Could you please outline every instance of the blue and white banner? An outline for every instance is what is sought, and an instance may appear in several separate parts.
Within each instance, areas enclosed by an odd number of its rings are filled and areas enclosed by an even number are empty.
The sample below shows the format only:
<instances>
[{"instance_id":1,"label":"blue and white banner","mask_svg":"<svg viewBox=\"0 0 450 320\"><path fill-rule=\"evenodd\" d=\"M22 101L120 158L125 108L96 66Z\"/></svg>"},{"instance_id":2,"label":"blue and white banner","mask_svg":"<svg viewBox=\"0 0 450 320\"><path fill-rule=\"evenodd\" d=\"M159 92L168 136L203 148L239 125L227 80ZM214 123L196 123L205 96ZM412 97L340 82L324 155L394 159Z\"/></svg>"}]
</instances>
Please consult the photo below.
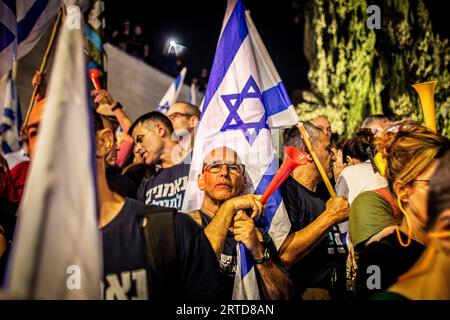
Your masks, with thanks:
<instances>
[{"instance_id":1,"label":"blue and white banner","mask_svg":"<svg viewBox=\"0 0 450 320\"><path fill-rule=\"evenodd\" d=\"M187 212L201 208L203 196L197 186L197 176L201 172L203 159L212 150L218 147L226 146L236 151L239 157L246 167L247 183L247 193L262 194L277 171L279 158L275 146L278 141L272 138L272 134L277 135L277 129L286 128L297 123L298 117L278 74L249 15L247 15L242 1L229 0L204 101L200 120L197 131L189 179L182 211ZM281 193L277 191L270 198L263 217L258 221L258 225L269 232L278 249L290 230L290 223L282 201ZM238 247L238 264L233 299L260 299L253 261L241 243Z\"/></svg>"},{"instance_id":2,"label":"blue and white banner","mask_svg":"<svg viewBox=\"0 0 450 320\"><path fill-rule=\"evenodd\" d=\"M102 258L101 239L97 219L96 152L92 115L87 88L87 80L85 56L83 50L83 35L81 29L69 29L63 24L59 36L47 92L45 109L40 126L39 137L18 215L18 222L6 280L6 291L12 297L22 299L101 299Z\"/></svg>"},{"instance_id":3,"label":"blue and white banner","mask_svg":"<svg viewBox=\"0 0 450 320\"><path fill-rule=\"evenodd\" d=\"M0 79L12 68L13 62L18 60L29 52L41 38L49 25L53 22L61 4L61 0L0 0Z\"/></svg>"},{"instance_id":4,"label":"blue and white banner","mask_svg":"<svg viewBox=\"0 0 450 320\"><path fill-rule=\"evenodd\" d=\"M10 72L6 81L5 100L4 107L2 111L2 115L0 121L0 136L1 152L5 155L18 151L20 149L19 132L22 125L22 119L15 81L12 76L12 72Z\"/></svg>"},{"instance_id":5,"label":"blue and white banner","mask_svg":"<svg viewBox=\"0 0 450 320\"><path fill-rule=\"evenodd\" d=\"M156 110L162 113L166 114L171 105L176 102L180 93L183 84L187 69L188 68L184 67L183 68L180 73L175 80L171 85L161 100Z\"/></svg>"}]
</instances>

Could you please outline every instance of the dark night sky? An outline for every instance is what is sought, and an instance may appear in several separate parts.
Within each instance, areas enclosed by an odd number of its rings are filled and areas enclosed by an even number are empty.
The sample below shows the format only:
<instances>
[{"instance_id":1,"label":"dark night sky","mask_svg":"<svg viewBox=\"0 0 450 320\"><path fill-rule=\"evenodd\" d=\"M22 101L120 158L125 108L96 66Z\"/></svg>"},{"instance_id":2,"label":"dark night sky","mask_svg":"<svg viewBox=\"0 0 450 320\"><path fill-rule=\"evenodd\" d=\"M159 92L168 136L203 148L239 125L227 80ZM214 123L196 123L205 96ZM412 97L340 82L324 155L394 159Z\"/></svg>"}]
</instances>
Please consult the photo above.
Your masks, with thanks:
<instances>
[{"instance_id":1,"label":"dark night sky","mask_svg":"<svg viewBox=\"0 0 450 320\"><path fill-rule=\"evenodd\" d=\"M122 20L129 19L133 23L139 24L143 26L146 37L155 48L162 51L169 38L173 37L186 48L183 58L188 67L187 79L198 76L202 67L211 68L218 39L226 7L226 0L212 0L176 1L172 0L158 1L145 1L129 0L121 1L105 0L105 6L107 21L107 25L117 27ZM296 13L292 6L292 0L265 1L261 0L244 0L245 7L250 11L255 24L288 92L298 88L305 88L309 86L307 78L308 65L304 57L302 45L303 39L303 26L294 24L294 17ZM448 23L445 16L444 1L424 0L433 22L433 30L448 38Z\"/></svg>"}]
</instances>

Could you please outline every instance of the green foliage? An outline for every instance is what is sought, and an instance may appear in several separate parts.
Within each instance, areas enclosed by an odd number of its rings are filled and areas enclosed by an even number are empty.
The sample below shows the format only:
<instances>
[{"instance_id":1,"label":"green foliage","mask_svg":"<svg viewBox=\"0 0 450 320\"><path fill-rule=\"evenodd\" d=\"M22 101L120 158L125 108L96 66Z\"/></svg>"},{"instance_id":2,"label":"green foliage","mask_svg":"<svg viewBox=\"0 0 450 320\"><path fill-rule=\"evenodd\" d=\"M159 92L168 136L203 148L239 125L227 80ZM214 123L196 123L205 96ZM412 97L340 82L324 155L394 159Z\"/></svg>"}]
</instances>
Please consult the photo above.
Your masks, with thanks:
<instances>
[{"instance_id":1,"label":"green foliage","mask_svg":"<svg viewBox=\"0 0 450 320\"><path fill-rule=\"evenodd\" d=\"M297 110L302 120L307 120L317 115L326 114L330 119L334 132L351 136L367 115L384 113L390 115L422 121L422 114L417 95L410 85L435 79L439 81L435 96L439 130L446 135L450 135L450 76L449 71L450 49L447 39L442 39L433 32L427 9L421 0L416 0L413 8L408 0L388 0L377 3L381 10L381 30L370 30L366 25L368 4L366 0L310 0L304 10L305 20L305 54L310 65L308 76L312 90L303 94L304 99L297 106Z\"/></svg>"}]
</instances>

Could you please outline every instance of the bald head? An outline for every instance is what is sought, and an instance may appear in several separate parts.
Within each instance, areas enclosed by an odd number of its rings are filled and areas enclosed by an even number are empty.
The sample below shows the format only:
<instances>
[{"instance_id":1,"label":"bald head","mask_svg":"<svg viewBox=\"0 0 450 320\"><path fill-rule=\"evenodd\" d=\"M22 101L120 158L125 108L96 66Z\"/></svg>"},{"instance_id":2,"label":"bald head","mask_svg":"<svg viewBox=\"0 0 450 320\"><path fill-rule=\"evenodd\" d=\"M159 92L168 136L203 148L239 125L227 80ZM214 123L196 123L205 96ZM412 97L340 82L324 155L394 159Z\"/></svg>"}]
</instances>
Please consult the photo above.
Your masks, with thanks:
<instances>
[{"instance_id":1,"label":"bald head","mask_svg":"<svg viewBox=\"0 0 450 320\"><path fill-rule=\"evenodd\" d=\"M202 173L199 175L198 184L199 189L205 192L204 203L209 201L219 204L241 194L245 188L245 167L241 164L237 153L233 150L224 146L214 149L206 156L204 160Z\"/></svg>"},{"instance_id":2,"label":"bald head","mask_svg":"<svg viewBox=\"0 0 450 320\"><path fill-rule=\"evenodd\" d=\"M198 122L200 117L200 110L195 106L186 102L177 102L172 105L169 109L167 113L168 118L171 120L174 130L184 129L193 134L194 129Z\"/></svg>"}]
</instances>

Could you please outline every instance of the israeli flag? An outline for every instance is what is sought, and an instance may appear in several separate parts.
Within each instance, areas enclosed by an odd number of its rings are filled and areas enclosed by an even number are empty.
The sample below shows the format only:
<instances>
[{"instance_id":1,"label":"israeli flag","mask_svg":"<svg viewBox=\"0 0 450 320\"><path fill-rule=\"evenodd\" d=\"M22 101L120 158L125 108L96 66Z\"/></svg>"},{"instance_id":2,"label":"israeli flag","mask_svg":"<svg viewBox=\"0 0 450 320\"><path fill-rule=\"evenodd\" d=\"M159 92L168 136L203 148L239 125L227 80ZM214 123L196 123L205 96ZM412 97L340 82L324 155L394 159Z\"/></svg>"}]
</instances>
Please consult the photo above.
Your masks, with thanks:
<instances>
[{"instance_id":1,"label":"israeli flag","mask_svg":"<svg viewBox=\"0 0 450 320\"><path fill-rule=\"evenodd\" d=\"M178 76L175 80L171 85L163 97L158 106L156 111L158 111L164 114L166 114L171 105L176 102L180 93L183 84L187 69L188 68L184 67L183 68Z\"/></svg>"},{"instance_id":2,"label":"israeli flag","mask_svg":"<svg viewBox=\"0 0 450 320\"><path fill-rule=\"evenodd\" d=\"M22 119L15 81L12 76L12 72L10 72L7 79L6 83L5 102L0 123L0 134L1 152L5 155L18 151L20 149L19 132L22 125Z\"/></svg>"},{"instance_id":3,"label":"israeli flag","mask_svg":"<svg viewBox=\"0 0 450 320\"><path fill-rule=\"evenodd\" d=\"M197 91L195 83L191 83L189 95L189 103L196 106L197 104Z\"/></svg>"},{"instance_id":4,"label":"israeli flag","mask_svg":"<svg viewBox=\"0 0 450 320\"><path fill-rule=\"evenodd\" d=\"M203 197L197 186L197 177L201 170L204 157L212 150L218 147L225 146L235 150L246 167L247 181L247 193L262 194L277 171L279 158L275 148L278 141L272 138L272 133L275 137L279 129L289 127L298 122L298 117L278 74L249 15L245 11L242 1L229 0L205 97L195 142L190 174L182 212L200 209ZM277 248L281 246L290 229L290 223L282 201L281 193L277 190L270 199L263 215L257 225L269 232ZM243 245L238 244L238 265L236 273L233 299L260 299L253 261Z\"/></svg>"},{"instance_id":5,"label":"israeli flag","mask_svg":"<svg viewBox=\"0 0 450 320\"><path fill-rule=\"evenodd\" d=\"M28 53L40 39L54 19L61 5L61 0L0 0L0 79L12 68L13 63Z\"/></svg>"},{"instance_id":6,"label":"israeli flag","mask_svg":"<svg viewBox=\"0 0 450 320\"><path fill-rule=\"evenodd\" d=\"M101 237L97 220L96 150L92 114L87 87L87 80L85 56L83 50L83 35L81 29L69 29L63 24L60 31L46 97L46 106L40 126L39 138L19 211L13 249L9 261L6 284L7 293L12 297L22 299L101 299L102 258Z\"/></svg>"}]
</instances>

